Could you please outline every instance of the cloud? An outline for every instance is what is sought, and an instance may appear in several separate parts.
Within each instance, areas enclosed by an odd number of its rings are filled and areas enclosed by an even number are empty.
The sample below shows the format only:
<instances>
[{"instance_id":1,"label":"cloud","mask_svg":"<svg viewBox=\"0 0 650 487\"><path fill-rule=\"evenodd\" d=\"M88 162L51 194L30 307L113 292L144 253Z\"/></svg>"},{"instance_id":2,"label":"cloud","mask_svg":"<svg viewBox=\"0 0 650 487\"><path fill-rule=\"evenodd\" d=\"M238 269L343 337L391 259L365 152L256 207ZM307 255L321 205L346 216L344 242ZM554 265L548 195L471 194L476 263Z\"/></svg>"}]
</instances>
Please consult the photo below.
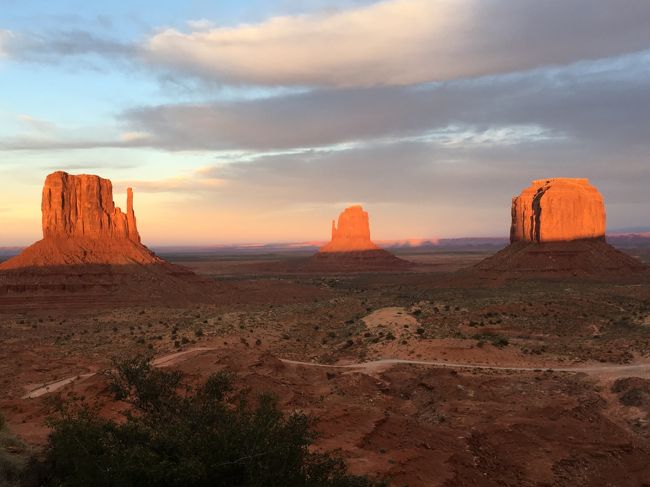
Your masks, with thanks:
<instances>
[{"instance_id":1,"label":"cloud","mask_svg":"<svg viewBox=\"0 0 650 487\"><path fill-rule=\"evenodd\" d=\"M244 218L275 219L278 228L295 238L326 236L327 222L349 203L361 203L368 207L383 238L397 238L406 235L507 235L511 197L529 185L530 180L552 176L587 177L605 194L610 225L621 227L647 222L647 186L650 179L650 168L645 155L593 153L591 147L568 140L551 144L538 140L521 142L516 146L478 142L470 146L414 140L391 144L363 145L333 150L316 150L262 155L246 161L218 163L182 177L162 180L128 182L139 192L165 192L165 201L173 201L180 213L200 208L201 214L240 215ZM282 238L281 233L272 238Z\"/></svg>"},{"instance_id":2,"label":"cloud","mask_svg":"<svg viewBox=\"0 0 650 487\"><path fill-rule=\"evenodd\" d=\"M13 36L12 31L0 29L0 59L7 56L7 45Z\"/></svg>"},{"instance_id":3,"label":"cloud","mask_svg":"<svg viewBox=\"0 0 650 487\"><path fill-rule=\"evenodd\" d=\"M59 170L67 171L90 170L108 170L106 169L115 170L132 169L140 166L138 164L130 163L114 163L108 164L104 163L100 164L94 163L75 163L73 164L68 163L40 166L39 169L46 171L61 171Z\"/></svg>"},{"instance_id":4,"label":"cloud","mask_svg":"<svg viewBox=\"0 0 650 487\"><path fill-rule=\"evenodd\" d=\"M92 55L97 55L102 58L132 60L136 59L137 47L131 43L103 37L82 29L71 29L69 30L57 30L38 33L30 32L15 32L3 35L3 31L0 31L0 53L4 52L7 57L19 61L52 64L58 64L64 58L82 57Z\"/></svg>"},{"instance_id":5,"label":"cloud","mask_svg":"<svg viewBox=\"0 0 650 487\"><path fill-rule=\"evenodd\" d=\"M121 140L126 143L136 142L141 141L145 141L151 138L151 134L146 132L132 131L130 132L125 132L121 134Z\"/></svg>"},{"instance_id":6,"label":"cloud","mask_svg":"<svg viewBox=\"0 0 650 487\"><path fill-rule=\"evenodd\" d=\"M18 116L18 119L26 125L30 130L38 132L50 132L56 129L56 125L51 122L31 116L27 114L22 114Z\"/></svg>"},{"instance_id":7,"label":"cloud","mask_svg":"<svg viewBox=\"0 0 650 487\"><path fill-rule=\"evenodd\" d=\"M0 138L0 150L44 150L104 147L147 147L172 151L231 151L247 153L299 151L308 148L335 150L343 147L377 144L381 146L408 141L430 140L440 144L454 144L459 148L471 145L514 145L531 141L558 143L569 140L587 146L596 152L615 153L645 152L650 135L650 86L646 81L650 75L649 52L627 57L518 74L408 87L384 87L319 90L268 98L188 104L168 104L135 108L122 113L116 122L122 129L122 136L99 139L72 134L55 138L41 136Z\"/></svg>"},{"instance_id":8,"label":"cloud","mask_svg":"<svg viewBox=\"0 0 650 487\"><path fill-rule=\"evenodd\" d=\"M182 193L213 192L221 188L226 184L225 180L205 171L201 169L192 174L157 180L135 180L117 181L114 186L119 190L124 190L128 187L132 187L139 192L144 193Z\"/></svg>"},{"instance_id":9,"label":"cloud","mask_svg":"<svg viewBox=\"0 0 650 487\"><path fill-rule=\"evenodd\" d=\"M154 65L227 84L290 86L366 87L380 85L407 85L435 81L469 78L527 70L543 66L573 63L580 60L603 58L650 48L650 4L644 0L567 0L547 2L536 0L387 0L365 6L318 14L275 17L259 23L228 27L210 28L203 23L188 34L171 28L162 30L149 38L142 48L142 56Z\"/></svg>"},{"instance_id":10,"label":"cloud","mask_svg":"<svg viewBox=\"0 0 650 487\"><path fill-rule=\"evenodd\" d=\"M544 131L554 137L569 137L601 146L612 145L609 150L632 149L650 138L650 115L645 107L650 106L649 61L646 53L604 63L579 64L570 68L535 71L523 74L411 87L381 87L358 89L321 90L257 100L151 106L129 110L122 117L131 130L151 133L149 144L170 150L251 150L264 151L327 146L363 141L370 143L446 133L453 128L460 133L464 129L471 134L517 127L517 136L521 136L521 127Z\"/></svg>"}]
</instances>

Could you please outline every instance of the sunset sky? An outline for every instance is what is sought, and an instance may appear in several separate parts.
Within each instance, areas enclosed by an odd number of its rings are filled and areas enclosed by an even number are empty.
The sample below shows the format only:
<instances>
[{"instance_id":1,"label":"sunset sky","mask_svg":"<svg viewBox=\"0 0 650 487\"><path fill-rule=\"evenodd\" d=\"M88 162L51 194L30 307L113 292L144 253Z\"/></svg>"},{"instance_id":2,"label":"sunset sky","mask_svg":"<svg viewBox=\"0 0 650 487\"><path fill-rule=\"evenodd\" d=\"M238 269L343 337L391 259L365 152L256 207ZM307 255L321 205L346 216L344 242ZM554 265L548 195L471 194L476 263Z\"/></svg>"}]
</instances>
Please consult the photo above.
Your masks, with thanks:
<instances>
[{"instance_id":1,"label":"sunset sky","mask_svg":"<svg viewBox=\"0 0 650 487\"><path fill-rule=\"evenodd\" d=\"M363 204L370 214L375 239L508 235L511 197L535 179L559 176L589 178L606 197L609 230L650 226L650 0L141 0L98 2L86 0L0 0L0 246L29 244L40 237L40 192L45 175L55 170L98 174L114 181L116 204L125 207L125 187L134 186L136 215L144 242L150 244L209 244L326 240L332 219L349 204Z\"/></svg>"}]
</instances>

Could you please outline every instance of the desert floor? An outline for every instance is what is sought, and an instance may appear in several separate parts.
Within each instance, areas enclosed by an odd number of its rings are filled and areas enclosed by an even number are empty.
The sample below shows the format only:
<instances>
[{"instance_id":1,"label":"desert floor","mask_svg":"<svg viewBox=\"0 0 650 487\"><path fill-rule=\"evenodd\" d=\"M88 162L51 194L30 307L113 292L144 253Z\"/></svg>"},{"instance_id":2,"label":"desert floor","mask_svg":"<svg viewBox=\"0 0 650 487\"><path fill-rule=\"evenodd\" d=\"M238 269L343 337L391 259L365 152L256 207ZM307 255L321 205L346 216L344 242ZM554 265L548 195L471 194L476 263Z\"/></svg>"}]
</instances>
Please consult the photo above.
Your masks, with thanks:
<instances>
[{"instance_id":1,"label":"desert floor","mask_svg":"<svg viewBox=\"0 0 650 487\"><path fill-rule=\"evenodd\" d=\"M480 261L487 251L405 253L416 266L404 272L318 274L297 272L290 263L300 255L184 255L166 256L217 283L220 290L211 302L167 306L142 303L123 305L84 297L78 306L57 306L72 300L50 295L43 305L0 307L0 409L11 430L37 449L47 440L46 418L52 413L54 396L92 402L108 416L117 414L121 406L111 401L102 371L110 367L113 358L141 353L153 354L157 366L178 368L197 380L224 368L236 373L240 386L277 395L285 411L303 410L316 418L317 448L340 449L353 471L387 479L395 486L511 485L622 486L648 485L650 473L650 284L647 280L615 281L557 280L484 283L458 278L455 271ZM648 251L635 254L650 260Z\"/></svg>"}]
</instances>

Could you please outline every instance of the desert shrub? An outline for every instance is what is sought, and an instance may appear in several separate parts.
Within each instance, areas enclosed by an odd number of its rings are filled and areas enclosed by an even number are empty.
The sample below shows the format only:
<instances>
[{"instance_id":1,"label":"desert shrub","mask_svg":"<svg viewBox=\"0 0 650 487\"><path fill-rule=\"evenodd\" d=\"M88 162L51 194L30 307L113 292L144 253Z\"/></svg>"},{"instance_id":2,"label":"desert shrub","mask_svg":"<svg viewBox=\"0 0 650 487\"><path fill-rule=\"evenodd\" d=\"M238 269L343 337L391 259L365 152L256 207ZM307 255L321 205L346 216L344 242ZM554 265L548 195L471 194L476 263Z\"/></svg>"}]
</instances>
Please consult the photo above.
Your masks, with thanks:
<instances>
[{"instance_id":1,"label":"desert shrub","mask_svg":"<svg viewBox=\"0 0 650 487\"><path fill-rule=\"evenodd\" d=\"M644 394L639 388L633 388L626 391L620 395L619 399L620 403L626 406L630 406L639 407L643 405Z\"/></svg>"},{"instance_id":2,"label":"desert shrub","mask_svg":"<svg viewBox=\"0 0 650 487\"><path fill-rule=\"evenodd\" d=\"M650 381L641 378L633 377L617 379L611 387L611 391L619 395L619 402L626 406L643 407L650 402Z\"/></svg>"},{"instance_id":3,"label":"desert shrub","mask_svg":"<svg viewBox=\"0 0 650 487\"><path fill-rule=\"evenodd\" d=\"M0 485L9 487L20 485L30 454L27 446L9 431L6 426L4 418L0 414Z\"/></svg>"},{"instance_id":4,"label":"desert shrub","mask_svg":"<svg viewBox=\"0 0 650 487\"><path fill-rule=\"evenodd\" d=\"M301 413L283 414L272 396L262 395L252 402L247 393L234 391L233 376L224 372L211 375L204 384L193 387L187 384L180 372L153 368L147 359L139 357L118 363L110 378L111 389L117 399L129 404L130 408L118 422L104 419L87 407L76 408L62 407L59 416L51 422L53 429L47 449L48 478L46 484L70 486L252 486L278 486L360 487L377 485L366 478L349 475L342 459L334 454L313 452L309 448L315 437L307 417Z\"/></svg>"},{"instance_id":5,"label":"desert shrub","mask_svg":"<svg viewBox=\"0 0 650 487\"><path fill-rule=\"evenodd\" d=\"M507 337L498 334L488 333L484 333L480 334L476 334L472 337L482 343L488 342L491 343L494 347L503 348L509 345L509 341Z\"/></svg>"}]
</instances>

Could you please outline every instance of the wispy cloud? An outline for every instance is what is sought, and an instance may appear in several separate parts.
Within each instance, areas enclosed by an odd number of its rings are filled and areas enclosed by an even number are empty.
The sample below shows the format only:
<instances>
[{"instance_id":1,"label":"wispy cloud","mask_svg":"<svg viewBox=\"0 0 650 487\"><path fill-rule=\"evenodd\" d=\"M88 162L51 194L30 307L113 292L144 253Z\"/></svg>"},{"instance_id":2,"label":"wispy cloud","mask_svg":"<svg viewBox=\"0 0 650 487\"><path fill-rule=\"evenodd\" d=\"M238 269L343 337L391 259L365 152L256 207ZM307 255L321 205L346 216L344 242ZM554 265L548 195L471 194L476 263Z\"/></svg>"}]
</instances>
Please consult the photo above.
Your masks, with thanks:
<instances>
[{"instance_id":1,"label":"wispy cloud","mask_svg":"<svg viewBox=\"0 0 650 487\"><path fill-rule=\"evenodd\" d=\"M8 41L12 35L13 35L11 31L8 30L0 29L0 59L6 56L7 56L7 48L6 46Z\"/></svg>"},{"instance_id":2,"label":"wispy cloud","mask_svg":"<svg viewBox=\"0 0 650 487\"><path fill-rule=\"evenodd\" d=\"M135 168L140 166L138 164L130 163L119 163L105 164L107 163L99 164L90 162L88 163L76 163L72 164L68 163L61 163L54 165L44 165L39 167L40 170L47 171L61 171L59 170L68 171L93 170L113 170L118 169L122 170Z\"/></svg>"},{"instance_id":3,"label":"wispy cloud","mask_svg":"<svg viewBox=\"0 0 650 487\"><path fill-rule=\"evenodd\" d=\"M70 58L78 58L90 55L97 55L103 58L116 58L128 60L136 60L138 47L132 43L120 41L112 38L104 37L82 29L73 29L71 30L58 30L43 32L18 32L0 31L0 52L17 61L56 64Z\"/></svg>"},{"instance_id":4,"label":"wispy cloud","mask_svg":"<svg viewBox=\"0 0 650 487\"><path fill-rule=\"evenodd\" d=\"M18 115L18 119L32 131L43 132L50 132L56 129L56 125L54 123L25 114Z\"/></svg>"},{"instance_id":5,"label":"wispy cloud","mask_svg":"<svg viewBox=\"0 0 650 487\"><path fill-rule=\"evenodd\" d=\"M193 194L205 192L211 193L227 184L227 181L212 174L202 169L188 175L156 180L124 180L115 182L115 187L119 190L123 190L129 187L135 188L136 191L144 193L189 193Z\"/></svg>"}]
</instances>

